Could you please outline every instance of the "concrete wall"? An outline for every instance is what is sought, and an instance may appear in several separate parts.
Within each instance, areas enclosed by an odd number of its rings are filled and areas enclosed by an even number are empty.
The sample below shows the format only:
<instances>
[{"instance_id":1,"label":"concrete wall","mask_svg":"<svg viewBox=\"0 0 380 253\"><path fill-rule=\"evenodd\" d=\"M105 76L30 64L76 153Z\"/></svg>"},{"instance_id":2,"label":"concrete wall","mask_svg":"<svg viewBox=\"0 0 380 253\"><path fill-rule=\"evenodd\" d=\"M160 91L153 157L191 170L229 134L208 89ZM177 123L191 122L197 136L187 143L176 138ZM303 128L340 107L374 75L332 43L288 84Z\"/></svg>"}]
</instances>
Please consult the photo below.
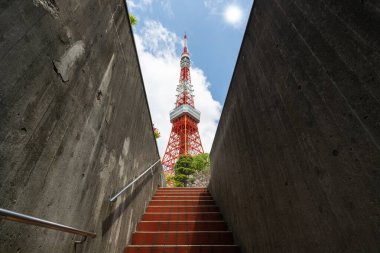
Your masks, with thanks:
<instances>
[{"instance_id":1,"label":"concrete wall","mask_svg":"<svg viewBox=\"0 0 380 253\"><path fill-rule=\"evenodd\" d=\"M89 240L77 248L77 252L122 252L138 220L143 213L146 203L159 183L161 170L159 164L155 169L155 175L144 178L114 204L108 204L108 198L119 190L153 163L159 159L146 98L131 29L123 0L110 1L70 0L28 0L2 1L0 5L0 166L0 207L96 232L98 238ZM73 240L81 238L70 234L7 221L0 221L0 253L23 252L74 252Z\"/></svg>"},{"instance_id":2,"label":"concrete wall","mask_svg":"<svg viewBox=\"0 0 380 253\"><path fill-rule=\"evenodd\" d=\"M294 0L255 0L253 9L245 35L211 153L212 171L210 190L219 205L243 252L380 252L380 44L380 2L375 0L356 1Z\"/></svg>"}]
</instances>

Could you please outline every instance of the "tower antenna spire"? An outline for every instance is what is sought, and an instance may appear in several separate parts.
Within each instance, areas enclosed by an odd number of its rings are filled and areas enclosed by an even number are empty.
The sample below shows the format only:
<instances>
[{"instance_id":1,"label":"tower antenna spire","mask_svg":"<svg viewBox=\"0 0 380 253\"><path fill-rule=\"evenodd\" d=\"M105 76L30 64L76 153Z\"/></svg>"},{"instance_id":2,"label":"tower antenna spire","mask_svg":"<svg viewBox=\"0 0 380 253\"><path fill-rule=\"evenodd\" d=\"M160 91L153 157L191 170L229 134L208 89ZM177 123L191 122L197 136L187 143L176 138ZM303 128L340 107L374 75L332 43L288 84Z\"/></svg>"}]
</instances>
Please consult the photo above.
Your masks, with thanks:
<instances>
[{"instance_id":1,"label":"tower antenna spire","mask_svg":"<svg viewBox=\"0 0 380 253\"><path fill-rule=\"evenodd\" d=\"M185 31L184 38L184 48L183 52L186 52L187 54L187 36Z\"/></svg>"}]
</instances>

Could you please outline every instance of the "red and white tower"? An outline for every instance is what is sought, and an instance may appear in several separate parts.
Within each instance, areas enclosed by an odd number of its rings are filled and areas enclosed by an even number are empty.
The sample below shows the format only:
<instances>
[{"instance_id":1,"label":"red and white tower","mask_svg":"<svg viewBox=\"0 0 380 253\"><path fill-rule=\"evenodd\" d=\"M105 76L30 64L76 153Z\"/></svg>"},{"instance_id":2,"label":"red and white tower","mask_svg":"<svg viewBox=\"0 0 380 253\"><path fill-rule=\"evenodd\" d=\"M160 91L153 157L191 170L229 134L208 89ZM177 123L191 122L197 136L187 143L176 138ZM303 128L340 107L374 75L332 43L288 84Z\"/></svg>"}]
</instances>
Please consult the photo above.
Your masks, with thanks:
<instances>
[{"instance_id":1,"label":"red and white tower","mask_svg":"<svg viewBox=\"0 0 380 253\"><path fill-rule=\"evenodd\" d=\"M181 70L179 83L176 90L177 91L175 107L170 113L170 120L172 124L172 128L168 143L162 162L165 171L171 171L174 169L174 165L180 155L190 155L192 156L204 153L197 125L200 121L200 111L196 110L194 104L193 85L191 84L190 69L190 56L187 49L187 37L185 33L184 40L184 48L181 57L180 64Z\"/></svg>"}]
</instances>

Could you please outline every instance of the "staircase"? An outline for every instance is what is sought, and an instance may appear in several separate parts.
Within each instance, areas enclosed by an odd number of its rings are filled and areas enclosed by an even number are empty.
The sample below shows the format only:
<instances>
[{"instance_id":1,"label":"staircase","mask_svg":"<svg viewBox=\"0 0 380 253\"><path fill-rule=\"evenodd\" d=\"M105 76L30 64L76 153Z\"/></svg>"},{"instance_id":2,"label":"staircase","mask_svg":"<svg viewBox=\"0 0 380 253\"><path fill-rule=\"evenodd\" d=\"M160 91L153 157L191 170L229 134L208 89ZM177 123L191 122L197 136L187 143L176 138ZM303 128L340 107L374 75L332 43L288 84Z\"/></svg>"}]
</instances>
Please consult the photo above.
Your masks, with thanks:
<instances>
[{"instance_id":1,"label":"staircase","mask_svg":"<svg viewBox=\"0 0 380 253\"><path fill-rule=\"evenodd\" d=\"M137 227L137 231L133 234L131 245L126 247L124 253L239 253L238 247L233 244L233 236L228 230L226 225L212 197L206 188L159 188L146 210L146 212Z\"/></svg>"}]
</instances>

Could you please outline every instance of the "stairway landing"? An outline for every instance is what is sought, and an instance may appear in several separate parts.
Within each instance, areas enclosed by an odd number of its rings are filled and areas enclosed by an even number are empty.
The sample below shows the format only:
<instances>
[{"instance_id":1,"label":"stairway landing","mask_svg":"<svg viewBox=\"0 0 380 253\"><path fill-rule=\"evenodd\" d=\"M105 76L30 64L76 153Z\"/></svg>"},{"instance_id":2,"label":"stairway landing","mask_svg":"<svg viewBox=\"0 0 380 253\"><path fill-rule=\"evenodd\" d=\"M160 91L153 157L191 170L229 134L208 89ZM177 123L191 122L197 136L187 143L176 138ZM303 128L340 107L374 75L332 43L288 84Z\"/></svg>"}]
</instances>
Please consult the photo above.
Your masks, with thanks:
<instances>
[{"instance_id":1,"label":"stairway landing","mask_svg":"<svg viewBox=\"0 0 380 253\"><path fill-rule=\"evenodd\" d=\"M125 248L124 253L239 253L239 248L233 244L233 237L231 233L228 229L218 208L212 197L206 188L159 188L153 197L142 218L137 227L137 231L133 234L131 244Z\"/></svg>"}]
</instances>

